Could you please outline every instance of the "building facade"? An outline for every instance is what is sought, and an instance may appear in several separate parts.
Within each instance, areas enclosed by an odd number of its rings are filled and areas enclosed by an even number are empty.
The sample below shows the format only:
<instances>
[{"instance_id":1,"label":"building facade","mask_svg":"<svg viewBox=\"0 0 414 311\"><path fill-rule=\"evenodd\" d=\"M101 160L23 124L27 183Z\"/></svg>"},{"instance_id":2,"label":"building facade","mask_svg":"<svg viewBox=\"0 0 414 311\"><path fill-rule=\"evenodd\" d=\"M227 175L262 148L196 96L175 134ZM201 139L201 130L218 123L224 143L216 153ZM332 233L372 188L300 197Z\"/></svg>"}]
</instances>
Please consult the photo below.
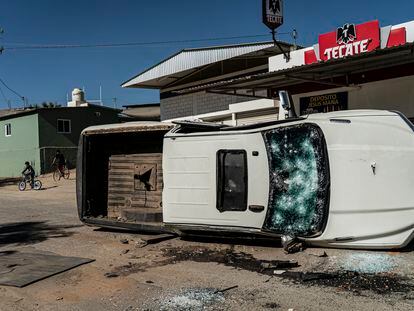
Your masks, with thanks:
<instances>
[{"instance_id":1,"label":"building facade","mask_svg":"<svg viewBox=\"0 0 414 311\"><path fill-rule=\"evenodd\" d=\"M185 118L199 119L217 122L236 124L238 114L231 113L235 108L239 114L246 112L248 115L256 104L255 100L260 99L259 107L263 106L263 96L268 101L267 105L274 108L270 113L276 117L278 112L278 108L273 99L268 99L266 91L257 92L251 91L238 94L224 94L220 92L210 92L205 90L197 91L196 88L201 85L219 83L228 79L233 79L248 75L264 73L269 71L268 57L282 53L280 49L271 42L260 42L235 45L192 49L185 49L123 83L122 87L158 89L160 93L161 121L170 121ZM292 45L281 42L282 48L286 50L296 49ZM238 104L250 102L250 106L242 105L236 108Z\"/></svg>"},{"instance_id":2,"label":"building facade","mask_svg":"<svg viewBox=\"0 0 414 311\"><path fill-rule=\"evenodd\" d=\"M279 56L269 58L269 75L273 75L273 83L271 89L274 94L280 87L280 75L297 78L296 80L284 81L286 89L290 89L294 100L296 111L301 115L306 115L310 113L327 112L341 110L368 109L397 110L406 115L409 119L414 120L414 64L412 55L414 39L414 21L391 26L381 27L379 21L375 20L359 24L353 24L347 23L333 31L319 35L318 43L313 46L295 51L291 53L292 58L290 62L286 62ZM346 29L348 38L343 34Z\"/></svg>"},{"instance_id":3,"label":"building facade","mask_svg":"<svg viewBox=\"0 0 414 311\"><path fill-rule=\"evenodd\" d=\"M360 24L346 23L331 31L318 36L318 42L311 47L301 48L284 44L283 49L290 52L288 60L272 43L260 43L189 50L185 50L167 59L124 83L122 87L151 88L160 89L161 107L161 119L167 121L179 119L194 119L238 125L277 119L285 115L279 106L278 95L279 90L287 90L292 94L296 111L300 115L307 115L311 113L353 109L375 109L398 110L414 121L414 57L414 21L388 26L381 26L377 19Z\"/></svg>"},{"instance_id":4,"label":"building facade","mask_svg":"<svg viewBox=\"0 0 414 311\"><path fill-rule=\"evenodd\" d=\"M51 171L51 163L55 153L58 149L62 151L66 158L70 167L75 167L78 142L81 131L88 126L112 123L118 123L118 110L100 106L87 105L89 106L75 107L43 108L36 109L18 110L10 111L10 114L4 113L0 116L0 127L3 131L0 136L0 177L19 177L24 165L25 161L29 161L33 166L37 174L43 174Z\"/></svg>"}]
</instances>

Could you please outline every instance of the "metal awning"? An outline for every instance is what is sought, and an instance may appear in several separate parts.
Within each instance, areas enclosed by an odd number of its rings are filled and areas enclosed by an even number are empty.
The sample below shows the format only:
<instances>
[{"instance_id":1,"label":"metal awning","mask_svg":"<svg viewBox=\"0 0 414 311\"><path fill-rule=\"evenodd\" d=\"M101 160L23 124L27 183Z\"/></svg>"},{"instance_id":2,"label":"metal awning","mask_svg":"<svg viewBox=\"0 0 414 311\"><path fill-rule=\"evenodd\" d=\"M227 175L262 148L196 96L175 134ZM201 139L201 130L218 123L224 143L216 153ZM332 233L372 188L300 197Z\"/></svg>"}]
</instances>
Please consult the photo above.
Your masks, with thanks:
<instances>
[{"instance_id":1,"label":"metal awning","mask_svg":"<svg viewBox=\"0 0 414 311\"><path fill-rule=\"evenodd\" d=\"M265 64L267 64L267 59L271 56L276 55L282 52L277 48L273 42L259 42L257 43L251 43L235 45L211 47L207 48L185 49L160 62L160 63L148 69L122 84L122 87L147 88L161 89L167 87L173 83L180 81L187 77L202 71L207 67L213 64L228 60L243 59L241 60L263 58ZM290 50L293 45L279 41L282 49Z\"/></svg>"},{"instance_id":2,"label":"metal awning","mask_svg":"<svg viewBox=\"0 0 414 311\"><path fill-rule=\"evenodd\" d=\"M242 95L251 94L248 96L257 97L255 93L259 91L267 90L268 94L265 98L275 98L275 94L277 90L284 89L288 90L293 94L301 93L336 87L358 87L360 84L403 76L414 75L414 44L410 43L402 46L379 50L342 59L338 59L290 68L283 70L264 73L202 85L195 87L174 91L178 94L183 94L204 91L215 93Z\"/></svg>"}]
</instances>

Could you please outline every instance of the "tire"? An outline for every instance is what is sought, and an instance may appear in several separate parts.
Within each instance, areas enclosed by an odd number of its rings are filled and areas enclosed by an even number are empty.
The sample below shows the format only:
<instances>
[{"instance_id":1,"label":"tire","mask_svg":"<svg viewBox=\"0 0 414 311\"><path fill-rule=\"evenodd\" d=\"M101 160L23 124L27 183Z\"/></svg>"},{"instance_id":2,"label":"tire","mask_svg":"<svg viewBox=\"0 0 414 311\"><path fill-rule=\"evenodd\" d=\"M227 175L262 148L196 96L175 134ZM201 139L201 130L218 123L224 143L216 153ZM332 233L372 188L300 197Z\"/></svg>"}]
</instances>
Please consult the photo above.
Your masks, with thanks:
<instances>
[{"instance_id":1,"label":"tire","mask_svg":"<svg viewBox=\"0 0 414 311\"><path fill-rule=\"evenodd\" d=\"M40 190L42 188L42 184L40 180L35 180L34 183L34 188L32 189L36 190Z\"/></svg>"},{"instance_id":2,"label":"tire","mask_svg":"<svg viewBox=\"0 0 414 311\"><path fill-rule=\"evenodd\" d=\"M26 187L26 183L25 181L21 181L20 183L19 181L18 187L20 191L25 191Z\"/></svg>"},{"instance_id":3,"label":"tire","mask_svg":"<svg viewBox=\"0 0 414 311\"><path fill-rule=\"evenodd\" d=\"M63 178L65 179L69 179L70 177L70 171L66 166L64 170L64 174Z\"/></svg>"},{"instance_id":4,"label":"tire","mask_svg":"<svg viewBox=\"0 0 414 311\"><path fill-rule=\"evenodd\" d=\"M59 170L55 170L53 173L53 179L55 182L59 181L61 177L60 174Z\"/></svg>"}]
</instances>

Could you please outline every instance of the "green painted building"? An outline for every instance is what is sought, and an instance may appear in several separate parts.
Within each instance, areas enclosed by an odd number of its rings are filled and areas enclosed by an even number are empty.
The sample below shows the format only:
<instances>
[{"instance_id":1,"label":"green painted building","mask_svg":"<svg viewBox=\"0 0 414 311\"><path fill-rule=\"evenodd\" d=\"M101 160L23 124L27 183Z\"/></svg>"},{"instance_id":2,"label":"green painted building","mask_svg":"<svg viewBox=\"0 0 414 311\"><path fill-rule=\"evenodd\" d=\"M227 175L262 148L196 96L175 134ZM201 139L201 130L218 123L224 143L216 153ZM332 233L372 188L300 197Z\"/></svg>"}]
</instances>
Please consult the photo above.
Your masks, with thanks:
<instances>
[{"instance_id":1,"label":"green painted building","mask_svg":"<svg viewBox=\"0 0 414 311\"><path fill-rule=\"evenodd\" d=\"M24 166L24 161L29 161L33 166L37 174L43 174L51 171L51 165L55 152L59 149L65 156L70 167L76 167L76 155L79 136L82 130L88 126L104 124L117 123L118 119L119 110L114 109L102 106L88 105L89 106L71 107L45 108L18 110L6 110L0 111L0 145L0 178L7 177L19 177Z\"/></svg>"}]
</instances>

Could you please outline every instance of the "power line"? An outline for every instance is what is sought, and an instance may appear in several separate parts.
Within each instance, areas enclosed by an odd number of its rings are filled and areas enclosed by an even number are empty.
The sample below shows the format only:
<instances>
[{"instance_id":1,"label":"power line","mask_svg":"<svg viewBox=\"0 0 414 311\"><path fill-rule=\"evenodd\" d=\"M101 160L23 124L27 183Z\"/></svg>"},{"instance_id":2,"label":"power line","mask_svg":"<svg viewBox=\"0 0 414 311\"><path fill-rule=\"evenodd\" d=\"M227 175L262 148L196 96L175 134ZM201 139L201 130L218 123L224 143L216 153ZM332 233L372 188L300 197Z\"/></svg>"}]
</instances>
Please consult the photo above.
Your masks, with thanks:
<instances>
[{"instance_id":1,"label":"power line","mask_svg":"<svg viewBox=\"0 0 414 311\"><path fill-rule=\"evenodd\" d=\"M209 38L199 39L177 40L163 41L139 42L117 43L88 44L47 44L31 45L27 44L23 46L5 46L4 49L7 50L18 50L41 49L55 49L78 48L97 48L118 47L139 46L143 46L161 44L193 43L201 42L216 41L224 40L241 39L268 37L268 34L259 34L257 35L240 36L224 37ZM291 35L291 31L286 33L278 33L278 35Z\"/></svg>"},{"instance_id":2,"label":"power line","mask_svg":"<svg viewBox=\"0 0 414 311\"><path fill-rule=\"evenodd\" d=\"M0 92L4 100L7 102L8 100L5 95L2 88L0 86Z\"/></svg>"},{"instance_id":3,"label":"power line","mask_svg":"<svg viewBox=\"0 0 414 311\"><path fill-rule=\"evenodd\" d=\"M24 106L26 102L25 101L25 97L21 95L16 91L11 88L5 83L3 79L0 78L0 83L4 85L8 90L12 92L19 97L19 98L23 100Z\"/></svg>"},{"instance_id":4,"label":"power line","mask_svg":"<svg viewBox=\"0 0 414 311\"><path fill-rule=\"evenodd\" d=\"M9 109L11 109L10 101L8 100L4 93L3 89L0 87L0 92L3 98L4 99L6 104L8 105Z\"/></svg>"}]
</instances>

